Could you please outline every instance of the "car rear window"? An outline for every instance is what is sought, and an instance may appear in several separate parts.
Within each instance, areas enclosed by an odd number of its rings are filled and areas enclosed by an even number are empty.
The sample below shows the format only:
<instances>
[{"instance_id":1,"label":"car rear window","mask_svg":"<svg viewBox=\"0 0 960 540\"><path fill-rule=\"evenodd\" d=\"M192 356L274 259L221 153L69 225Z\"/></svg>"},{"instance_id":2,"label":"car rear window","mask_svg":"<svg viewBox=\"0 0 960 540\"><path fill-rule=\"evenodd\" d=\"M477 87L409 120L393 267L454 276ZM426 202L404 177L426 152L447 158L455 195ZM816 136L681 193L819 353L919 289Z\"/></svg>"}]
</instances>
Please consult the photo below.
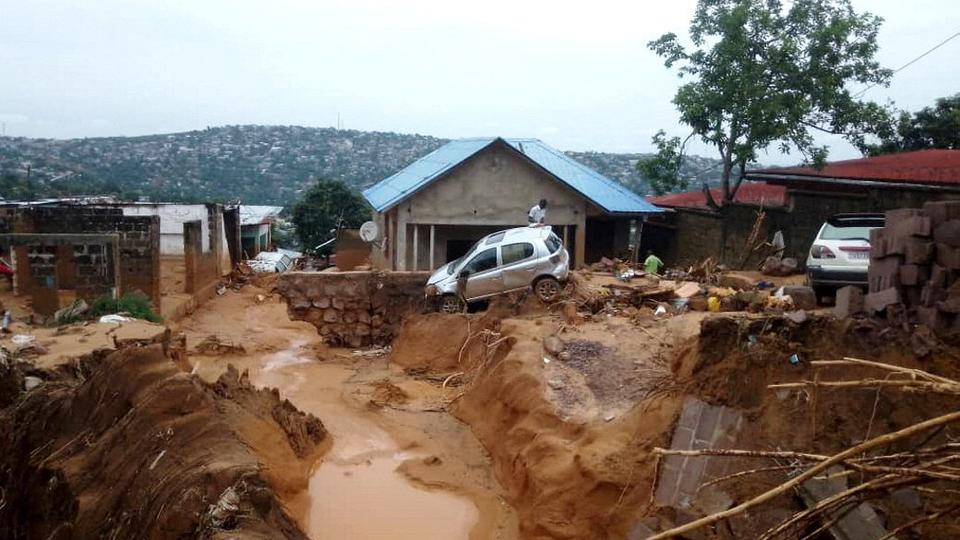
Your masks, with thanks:
<instances>
[{"instance_id":1,"label":"car rear window","mask_svg":"<svg viewBox=\"0 0 960 540\"><path fill-rule=\"evenodd\" d=\"M501 258L504 265L510 264L524 260L532 256L534 252L534 246L529 243L516 243L514 244L505 245L501 247Z\"/></svg>"},{"instance_id":2,"label":"car rear window","mask_svg":"<svg viewBox=\"0 0 960 540\"><path fill-rule=\"evenodd\" d=\"M857 224L855 225L835 225L828 222L824 227L819 238L826 240L861 240L870 241L870 231L876 228L883 227L882 223L874 225Z\"/></svg>"},{"instance_id":3,"label":"car rear window","mask_svg":"<svg viewBox=\"0 0 960 540\"><path fill-rule=\"evenodd\" d=\"M562 245L562 243L558 237L552 233L545 239L545 244L548 249L549 253L553 254L559 250Z\"/></svg>"}]
</instances>

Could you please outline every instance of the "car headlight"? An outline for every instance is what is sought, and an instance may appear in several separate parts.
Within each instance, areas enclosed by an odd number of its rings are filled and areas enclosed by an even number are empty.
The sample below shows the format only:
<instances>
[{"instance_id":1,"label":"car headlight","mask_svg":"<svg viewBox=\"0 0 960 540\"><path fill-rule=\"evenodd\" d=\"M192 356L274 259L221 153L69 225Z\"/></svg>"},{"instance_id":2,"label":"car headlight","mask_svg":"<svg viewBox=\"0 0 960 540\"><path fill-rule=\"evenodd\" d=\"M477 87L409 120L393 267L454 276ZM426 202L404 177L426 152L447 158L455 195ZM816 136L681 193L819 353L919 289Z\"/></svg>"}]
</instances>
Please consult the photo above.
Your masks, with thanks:
<instances>
[{"instance_id":1,"label":"car headlight","mask_svg":"<svg viewBox=\"0 0 960 540\"><path fill-rule=\"evenodd\" d=\"M428 296L434 296L439 294L439 290L436 285L428 285L425 289L425 294Z\"/></svg>"}]
</instances>

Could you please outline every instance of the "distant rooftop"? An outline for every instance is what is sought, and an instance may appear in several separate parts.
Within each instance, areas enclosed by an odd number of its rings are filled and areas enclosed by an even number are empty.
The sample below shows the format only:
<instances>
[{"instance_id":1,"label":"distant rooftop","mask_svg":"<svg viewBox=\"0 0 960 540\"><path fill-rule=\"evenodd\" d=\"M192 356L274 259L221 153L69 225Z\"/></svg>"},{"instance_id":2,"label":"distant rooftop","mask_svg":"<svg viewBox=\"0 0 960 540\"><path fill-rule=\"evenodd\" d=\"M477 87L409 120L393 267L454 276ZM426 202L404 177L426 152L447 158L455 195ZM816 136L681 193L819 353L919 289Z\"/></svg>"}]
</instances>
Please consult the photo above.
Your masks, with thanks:
<instances>
[{"instance_id":1,"label":"distant rooftop","mask_svg":"<svg viewBox=\"0 0 960 540\"><path fill-rule=\"evenodd\" d=\"M273 222L283 210L284 207L280 206L239 205L240 211L241 225L254 225Z\"/></svg>"},{"instance_id":2,"label":"distant rooftop","mask_svg":"<svg viewBox=\"0 0 960 540\"><path fill-rule=\"evenodd\" d=\"M759 182L744 182L737 191L733 201L740 203L761 204L768 207L773 206L784 206L786 202L786 187ZM708 208L708 203L702 190L662 195L648 198L649 201L659 206L669 207L698 208ZM723 202L722 192L721 188L711 188L710 192L715 202L722 206Z\"/></svg>"},{"instance_id":3,"label":"distant rooftop","mask_svg":"<svg viewBox=\"0 0 960 540\"><path fill-rule=\"evenodd\" d=\"M384 212L414 194L490 145L500 140L520 153L559 181L576 191L602 209L610 213L654 213L663 211L626 187L602 175L537 139L470 138L452 141L412 163L400 171L364 191L363 195L378 212Z\"/></svg>"},{"instance_id":4,"label":"distant rooftop","mask_svg":"<svg viewBox=\"0 0 960 540\"><path fill-rule=\"evenodd\" d=\"M932 149L832 162L828 163L820 170L810 167L767 168L746 173L748 179L772 181L790 181L853 180L896 183L939 184L960 185L960 150Z\"/></svg>"}]
</instances>

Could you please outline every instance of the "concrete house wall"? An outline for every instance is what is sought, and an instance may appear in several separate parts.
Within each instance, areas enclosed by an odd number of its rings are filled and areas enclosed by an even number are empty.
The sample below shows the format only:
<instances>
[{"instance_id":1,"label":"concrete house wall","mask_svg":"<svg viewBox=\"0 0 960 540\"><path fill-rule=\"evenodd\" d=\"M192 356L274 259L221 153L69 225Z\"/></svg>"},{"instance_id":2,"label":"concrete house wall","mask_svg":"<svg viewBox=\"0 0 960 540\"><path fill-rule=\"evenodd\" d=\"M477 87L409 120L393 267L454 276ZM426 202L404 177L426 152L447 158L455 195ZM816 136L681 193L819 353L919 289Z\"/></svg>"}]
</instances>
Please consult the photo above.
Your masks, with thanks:
<instances>
[{"instance_id":1,"label":"concrete house wall","mask_svg":"<svg viewBox=\"0 0 960 540\"><path fill-rule=\"evenodd\" d=\"M557 235L563 237L576 265L584 264L585 231L587 217L601 214L588 200L521 156L505 144L493 144L386 212L374 216L387 240L374 262L396 270L423 270L436 267L455 257L447 250L452 243L473 241L495 230L526 225L528 209L542 198L549 200L546 221Z\"/></svg>"}]
</instances>

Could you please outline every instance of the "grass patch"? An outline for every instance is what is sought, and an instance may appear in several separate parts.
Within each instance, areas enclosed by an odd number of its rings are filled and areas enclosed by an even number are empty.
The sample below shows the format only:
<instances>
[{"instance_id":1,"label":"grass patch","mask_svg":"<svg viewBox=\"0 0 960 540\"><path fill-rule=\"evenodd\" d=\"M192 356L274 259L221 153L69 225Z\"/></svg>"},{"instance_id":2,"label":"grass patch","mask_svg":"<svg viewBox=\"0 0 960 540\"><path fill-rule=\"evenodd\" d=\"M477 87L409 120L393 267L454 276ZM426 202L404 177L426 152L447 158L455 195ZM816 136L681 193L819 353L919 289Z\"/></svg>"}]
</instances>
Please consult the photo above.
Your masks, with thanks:
<instances>
[{"instance_id":1,"label":"grass patch","mask_svg":"<svg viewBox=\"0 0 960 540\"><path fill-rule=\"evenodd\" d=\"M149 298L143 294L137 293L131 293L116 299L109 296L102 296L96 299L92 304L86 314L91 318L98 318L104 315L119 313L127 314L132 317L158 323L163 320L153 310Z\"/></svg>"}]
</instances>

